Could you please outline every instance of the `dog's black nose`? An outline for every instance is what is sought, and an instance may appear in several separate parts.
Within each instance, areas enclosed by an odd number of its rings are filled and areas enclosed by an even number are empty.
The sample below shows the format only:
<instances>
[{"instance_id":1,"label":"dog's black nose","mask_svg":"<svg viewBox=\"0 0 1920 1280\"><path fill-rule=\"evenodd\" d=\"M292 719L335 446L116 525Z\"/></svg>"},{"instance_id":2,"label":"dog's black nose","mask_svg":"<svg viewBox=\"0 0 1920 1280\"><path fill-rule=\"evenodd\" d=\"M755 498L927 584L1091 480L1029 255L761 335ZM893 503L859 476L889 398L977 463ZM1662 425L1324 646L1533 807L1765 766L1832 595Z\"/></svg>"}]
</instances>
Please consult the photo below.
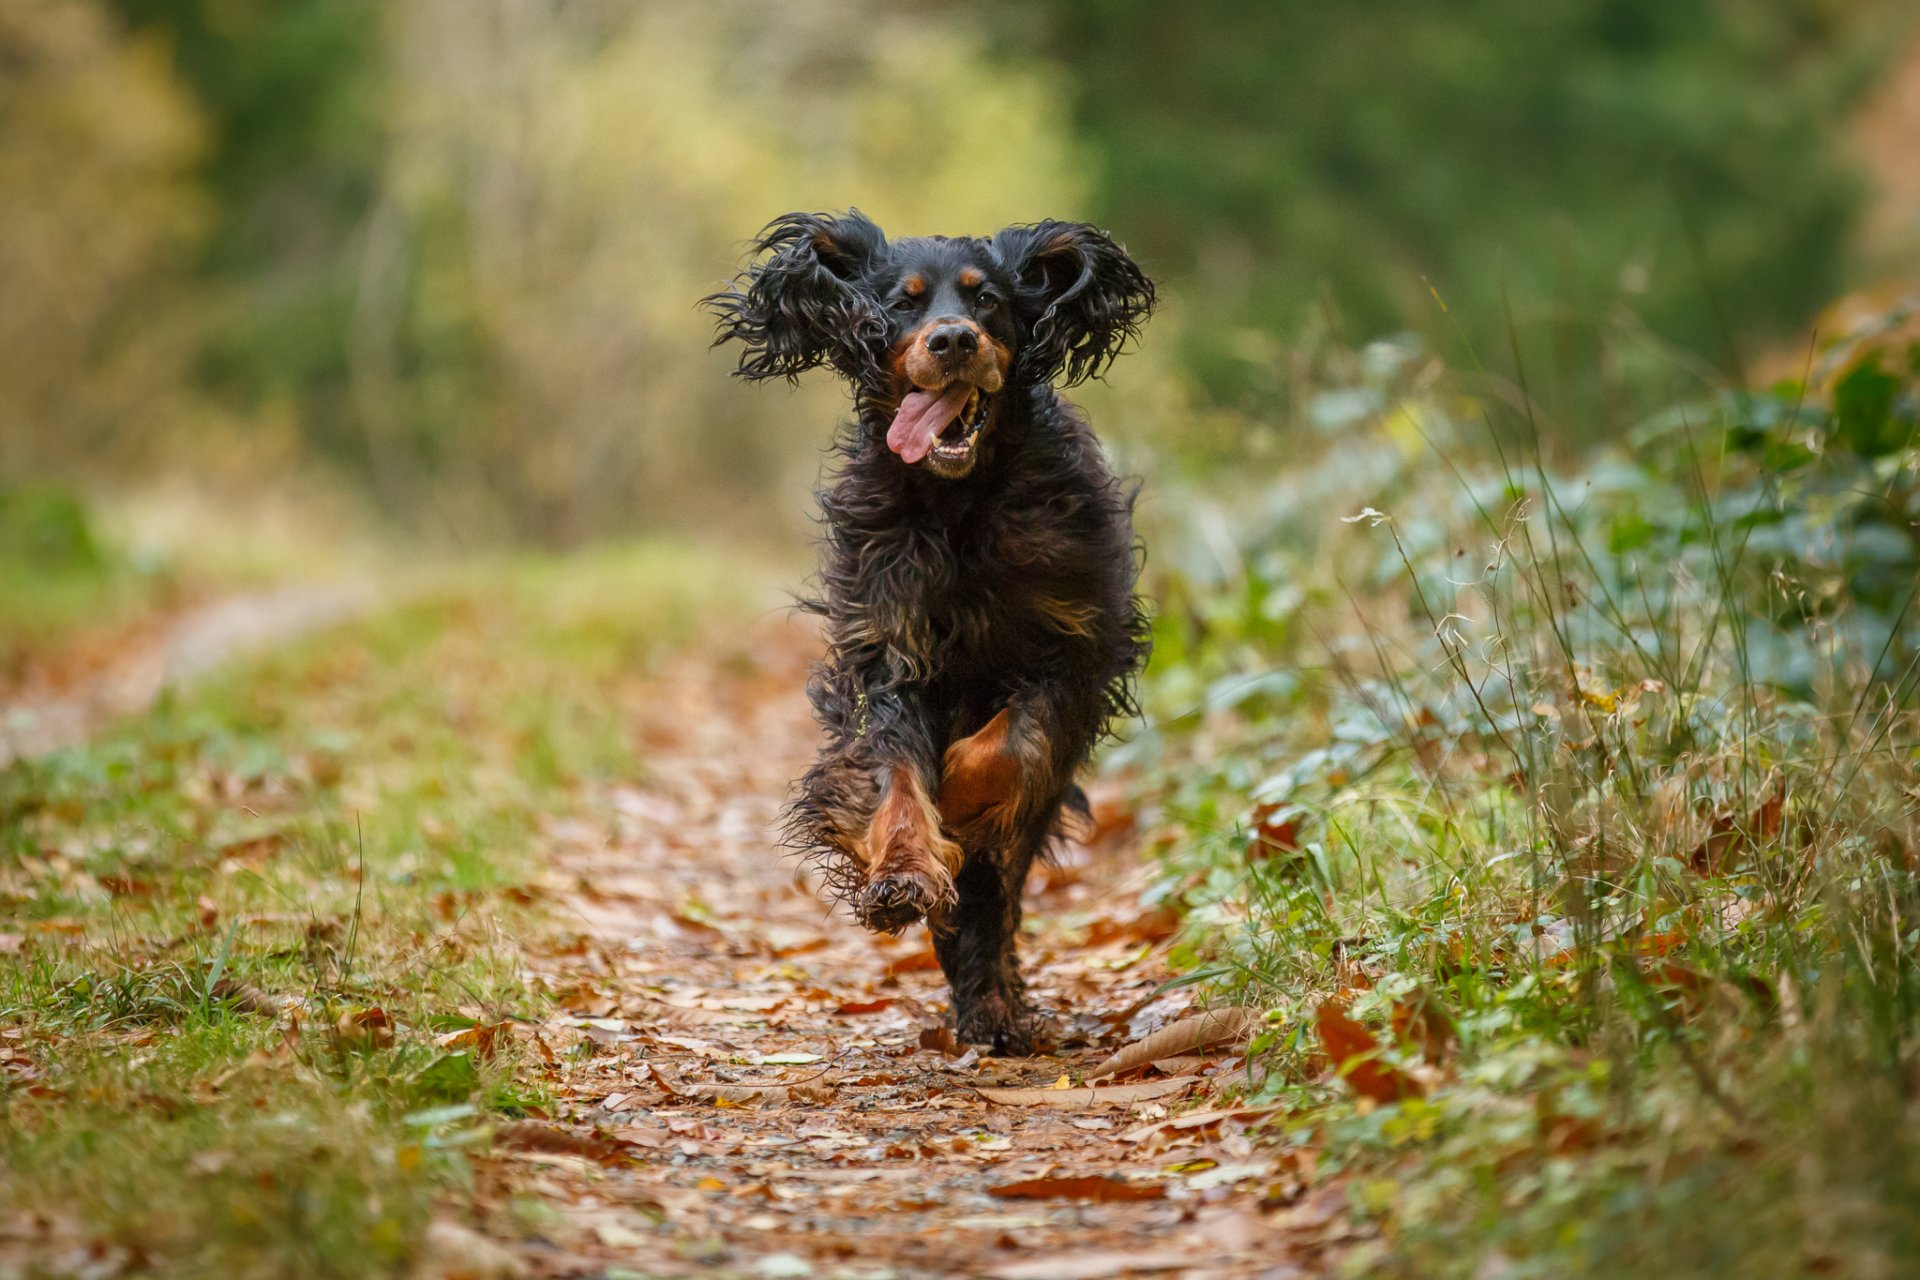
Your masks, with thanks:
<instances>
[{"instance_id":1,"label":"dog's black nose","mask_svg":"<svg viewBox=\"0 0 1920 1280\"><path fill-rule=\"evenodd\" d=\"M926 335L925 344L929 352L950 364L957 364L971 357L978 350L979 338L977 331L970 325L960 323L939 324Z\"/></svg>"}]
</instances>

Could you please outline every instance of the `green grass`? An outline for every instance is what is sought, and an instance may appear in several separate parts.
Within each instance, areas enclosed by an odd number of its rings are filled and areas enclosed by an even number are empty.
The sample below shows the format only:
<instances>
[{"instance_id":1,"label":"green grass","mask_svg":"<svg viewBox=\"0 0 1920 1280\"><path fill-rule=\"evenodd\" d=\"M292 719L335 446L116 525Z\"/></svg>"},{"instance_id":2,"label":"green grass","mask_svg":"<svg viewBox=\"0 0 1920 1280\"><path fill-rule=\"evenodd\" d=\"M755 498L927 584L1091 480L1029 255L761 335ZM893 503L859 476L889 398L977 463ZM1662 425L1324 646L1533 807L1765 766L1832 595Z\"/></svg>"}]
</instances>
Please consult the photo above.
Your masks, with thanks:
<instances>
[{"instance_id":1,"label":"green grass","mask_svg":"<svg viewBox=\"0 0 1920 1280\"><path fill-rule=\"evenodd\" d=\"M1323 455L1207 523L1239 535L1163 554L1163 610L1147 732L1127 750L1161 803L1162 892L1188 910L1187 979L1272 1010L1254 1056L1260 1095L1290 1104L1274 1138L1314 1145L1381 1233L1348 1259L1355 1273L1432 1277L1900 1275L1920 1264L1920 1148L1911 1119L1920 1059L1920 729L1916 719L1916 353L1843 342L1807 387L1706 399L1652 423L1624 450L1557 471L1539 463L1530 432L1375 351L1354 373L1369 413L1343 424ZM1337 999L1375 1033L1375 1054L1425 1096L1365 1099L1334 1077L1315 1013ZM1424 1008L1450 1029L1444 1051L1392 1027Z\"/></svg>"},{"instance_id":2,"label":"green grass","mask_svg":"<svg viewBox=\"0 0 1920 1280\"><path fill-rule=\"evenodd\" d=\"M177 576L164 563L143 561L125 553L97 529L94 513L75 495L56 488L0 487L0 682L7 679L32 658L48 654L87 628L112 624L146 609L161 607L182 589Z\"/></svg>"},{"instance_id":3,"label":"green grass","mask_svg":"<svg viewBox=\"0 0 1920 1280\"><path fill-rule=\"evenodd\" d=\"M0 1240L0 1271L54 1275L91 1249L159 1274L304 1277L406 1274L434 1205L474 1190L468 1146L484 1139L486 1117L520 1115L541 1101L514 1080L515 1049L486 1062L434 1039L467 1026L543 1016L540 999L524 988L513 940L535 912L537 823L583 781L640 772L620 709L657 663L715 620L757 608L758 568L722 554L659 544L574 558L471 565L410 602L222 675L91 744L0 772L0 1075L0 1201L38 1225ZM361 1030L375 1009L393 1028L392 1040Z\"/></svg>"}]
</instances>

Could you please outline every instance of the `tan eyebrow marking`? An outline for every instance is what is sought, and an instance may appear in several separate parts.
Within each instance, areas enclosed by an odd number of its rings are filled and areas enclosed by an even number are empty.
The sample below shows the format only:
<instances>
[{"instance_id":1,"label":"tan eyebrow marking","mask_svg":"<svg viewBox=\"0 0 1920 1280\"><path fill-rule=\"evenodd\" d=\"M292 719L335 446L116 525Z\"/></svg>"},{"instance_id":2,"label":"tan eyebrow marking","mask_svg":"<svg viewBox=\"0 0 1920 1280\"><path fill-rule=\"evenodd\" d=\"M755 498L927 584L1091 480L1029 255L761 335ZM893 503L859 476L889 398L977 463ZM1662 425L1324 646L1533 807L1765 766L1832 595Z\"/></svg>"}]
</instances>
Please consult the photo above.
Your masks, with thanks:
<instances>
[{"instance_id":1,"label":"tan eyebrow marking","mask_svg":"<svg viewBox=\"0 0 1920 1280\"><path fill-rule=\"evenodd\" d=\"M916 297L925 292L927 286L924 278L917 274L906 276L901 286L907 295Z\"/></svg>"},{"instance_id":2,"label":"tan eyebrow marking","mask_svg":"<svg viewBox=\"0 0 1920 1280\"><path fill-rule=\"evenodd\" d=\"M977 268L969 267L962 270L958 276L958 280L961 285L969 288L976 287L984 282L984 273Z\"/></svg>"}]
</instances>

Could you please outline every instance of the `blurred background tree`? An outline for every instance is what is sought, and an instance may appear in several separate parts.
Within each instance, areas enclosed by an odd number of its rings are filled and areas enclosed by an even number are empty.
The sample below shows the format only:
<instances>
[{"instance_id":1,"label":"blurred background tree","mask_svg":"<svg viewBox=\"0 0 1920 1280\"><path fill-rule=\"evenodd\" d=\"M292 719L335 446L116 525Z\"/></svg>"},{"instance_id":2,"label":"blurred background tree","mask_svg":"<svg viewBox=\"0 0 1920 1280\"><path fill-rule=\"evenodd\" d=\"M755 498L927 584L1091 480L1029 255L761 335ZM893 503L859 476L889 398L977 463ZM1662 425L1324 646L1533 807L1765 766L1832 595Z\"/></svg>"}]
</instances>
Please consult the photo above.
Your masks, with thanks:
<instances>
[{"instance_id":1,"label":"blurred background tree","mask_svg":"<svg viewBox=\"0 0 1920 1280\"><path fill-rule=\"evenodd\" d=\"M203 132L192 103L171 75L164 47L129 36L92 0L19 0L0 10L0 288L0 481L8 475L62 473L107 447L140 449L144 436L132 424L152 421L190 379L194 343L181 308L188 275L179 256L196 241L209 208L195 176Z\"/></svg>"},{"instance_id":2,"label":"blurred background tree","mask_svg":"<svg viewBox=\"0 0 1920 1280\"><path fill-rule=\"evenodd\" d=\"M1553 431L1566 440L1610 435L1708 360L1731 369L1807 322L1817 304L1860 277L1861 166L1835 138L1913 24L1898 0L1566 0L1400 0L1340 11L1299 2L1076 0L936 6L917 0L797 0L774 6L682 0L20 0L1 19L0 385L9 475L151 475L153 461L239 479L287 470L326 478L401 528L469 541L571 542L640 528L716 521L794 526L839 390L819 384L788 395L731 385L693 301L726 276L751 231L784 209L861 206L894 232L980 231L1042 216L1093 216L1114 228L1166 282L1169 303L1113 423L1184 461L1240 455L1250 422L1288 430L1289 355L1330 330L1349 343L1414 326L1464 368L1480 360L1510 377L1516 345Z\"/></svg>"},{"instance_id":3,"label":"blurred background tree","mask_svg":"<svg viewBox=\"0 0 1920 1280\"><path fill-rule=\"evenodd\" d=\"M1044 0L1026 11L1030 36L1073 72L1077 123L1100 157L1096 209L1160 266L1184 280L1191 298L1186 355L1207 392L1229 400L1262 397L1271 365L1269 336L1325 321L1356 343L1403 325L1427 329L1471 367L1468 343L1487 361L1509 366L1509 305L1537 393L1556 391L1569 426L1593 435L1625 424L1593 409L1601 370L1653 393L1643 370L1617 367L1650 337L1737 366L1741 347L1793 331L1846 280L1864 184L1836 129L1883 64L1899 7L1879 0L1567 0L1388 0L1363 6L1229 0Z\"/></svg>"}]
</instances>

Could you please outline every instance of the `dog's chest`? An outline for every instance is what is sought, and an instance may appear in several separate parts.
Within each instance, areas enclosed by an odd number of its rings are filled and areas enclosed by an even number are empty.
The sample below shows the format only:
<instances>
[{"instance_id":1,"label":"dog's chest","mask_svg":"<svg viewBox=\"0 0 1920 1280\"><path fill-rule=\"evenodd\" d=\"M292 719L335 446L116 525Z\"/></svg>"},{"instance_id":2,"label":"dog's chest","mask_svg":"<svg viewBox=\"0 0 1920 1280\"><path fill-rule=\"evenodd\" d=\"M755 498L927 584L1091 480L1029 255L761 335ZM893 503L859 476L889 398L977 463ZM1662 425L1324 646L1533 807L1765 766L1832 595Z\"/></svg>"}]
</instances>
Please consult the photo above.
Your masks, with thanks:
<instances>
[{"instance_id":1,"label":"dog's chest","mask_svg":"<svg viewBox=\"0 0 1920 1280\"><path fill-rule=\"evenodd\" d=\"M953 657L976 654L984 660L1002 662L1093 634L1100 612L1096 589L1098 578L1090 562L1097 549L1076 537L1073 528L1046 521L1045 513L1020 512L972 529L948 542L946 571L928 577L917 594L933 640Z\"/></svg>"}]
</instances>

